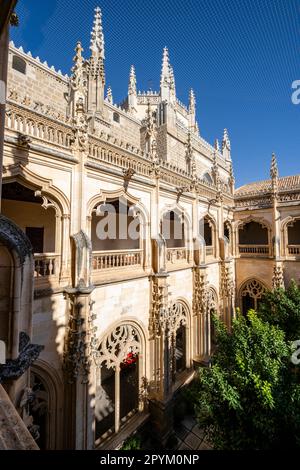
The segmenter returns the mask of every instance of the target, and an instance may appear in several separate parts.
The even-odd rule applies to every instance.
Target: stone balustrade
[[[300,255],[300,245],[288,245],[288,254],[291,255]]]
[[[93,252],[92,259],[92,267],[93,271],[97,271],[117,268],[121,268],[133,266],[142,266],[142,256],[143,250],[139,249],[137,250],[129,250],[107,251],[101,251]]]
[[[239,251],[240,255],[244,256],[248,256],[250,257],[254,255],[254,257],[259,256],[265,256],[270,254],[270,249],[269,245],[241,245],[240,243],[239,247]]]
[[[40,278],[53,277],[58,275],[59,262],[60,256],[57,254],[49,253],[51,254],[35,254],[34,257],[35,268],[34,269],[34,274],[35,278]]]

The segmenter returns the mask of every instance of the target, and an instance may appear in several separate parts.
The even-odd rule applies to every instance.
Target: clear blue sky
[[[81,39],[87,56],[94,9],[98,4],[102,9],[106,49],[106,69],[107,85],[111,85],[115,102],[121,101],[127,91],[129,69],[132,62],[136,67],[138,87],[142,91],[151,85],[153,89],[159,89],[162,49],[166,44],[169,48],[171,61],[174,68],[178,98],[187,104],[189,87],[194,87],[197,101],[197,116],[202,136],[212,144],[216,137],[221,139],[224,127],[229,128],[237,185],[241,185],[251,181],[268,178],[272,151],[277,154],[281,176],[300,173],[300,105],[293,105],[291,99],[291,85],[294,80],[300,80],[300,0],[74,0],[19,0],[18,11],[21,26],[12,30],[12,40],[65,73],[69,73],[72,63],[76,41]]]

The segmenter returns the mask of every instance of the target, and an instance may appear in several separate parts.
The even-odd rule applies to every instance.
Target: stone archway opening
[[[141,336],[137,328],[130,324],[124,324],[117,327],[111,332],[106,335],[103,339],[98,350],[97,367],[95,409],[95,437],[96,443],[99,443],[114,433],[118,433],[122,426],[140,409],[140,390],[142,378],[142,366],[140,358],[142,351],[142,343]]]
[[[45,207],[45,200],[38,192],[16,181],[12,182],[4,183],[2,189],[2,213],[8,218],[16,223],[23,231],[30,241],[33,248],[35,263],[35,269],[34,276],[37,278],[47,278],[59,275],[60,263],[60,228],[56,212],[54,205],[47,200]]]
[[[248,311],[252,309],[257,310],[265,292],[267,291],[266,287],[259,281],[256,279],[250,279],[243,285],[240,291],[240,302],[242,314],[246,315]]]

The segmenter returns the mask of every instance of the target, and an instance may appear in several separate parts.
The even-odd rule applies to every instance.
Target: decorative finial
[[[134,65],[132,65],[130,70],[129,83],[129,87],[128,91],[129,95],[132,94],[137,95],[137,85],[135,69]]]
[[[222,149],[223,151],[226,146],[230,151],[230,141],[228,133],[228,131],[225,127],[224,132],[222,144]]]
[[[108,86],[107,93],[107,98],[106,96],[107,101],[111,104],[113,104],[113,99],[112,90],[110,86]]]
[[[102,15],[101,10],[98,6],[95,10],[95,12],[93,26],[91,34],[91,39],[90,50],[92,51],[92,55],[98,56],[105,60],[104,37],[102,23]]]
[[[164,47],[163,52],[162,68],[161,75],[161,87],[165,86],[166,85],[170,85],[170,69],[169,56],[169,52],[167,47]]]
[[[84,60],[82,55],[83,49],[81,44],[82,43],[78,41],[76,45],[75,52],[76,53],[73,59],[74,64],[72,68],[72,72],[71,83],[73,89],[75,90],[82,89],[83,91],[84,87],[83,68]]]
[[[219,140],[217,139],[215,139],[214,146],[215,150],[218,152],[220,151],[220,147]]]
[[[189,98],[189,113],[195,113],[196,107],[196,102],[195,95],[193,89],[190,89]]]
[[[271,167],[270,172],[270,176],[272,180],[278,179],[279,174],[278,170],[277,159],[275,153],[272,154]]]

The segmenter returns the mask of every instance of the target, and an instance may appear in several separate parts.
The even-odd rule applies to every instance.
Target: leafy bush
[[[141,439],[137,436],[132,436],[126,440],[120,450],[141,450]]]

